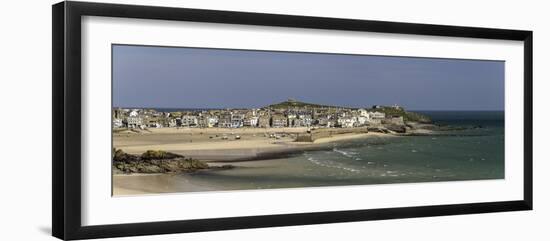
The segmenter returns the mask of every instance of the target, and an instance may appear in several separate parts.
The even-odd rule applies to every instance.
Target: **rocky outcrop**
[[[405,125],[396,125],[392,124],[390,125],[386,125],[385,128],[396,133],[406,133],[407,131],[407,129]]]
[[[117,170],[124,173],[173,173],[197,171],[198,170],[210,168],[208,164],[204,162],[190,158],[185,158],[184,156],[169,152],[154,150],[149,150],[141,155],[134,155],[126,153],[119,149],[115,149],[113,155],[113,167]]]
[[[423,129],[426,130],[437,130],[439,127],[437,125],[429,123],[425,123],[409,121],[410,122],[406,122],[406,126],[413,130]]]

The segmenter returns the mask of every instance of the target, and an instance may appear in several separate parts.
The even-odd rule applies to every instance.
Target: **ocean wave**
[[[356,173],[360,172],[360,170],[349,167],[344,166],[335,164],[331,161],[324,161],[318,160],[310,156],[307,156],[307,160],[316,165],[328,168],[332,168],[339,169],[351,172]]]
[[[353,158],[359,153],[350,151],[345,151],[334,148],[333,151],[342,155],[349,158]]]

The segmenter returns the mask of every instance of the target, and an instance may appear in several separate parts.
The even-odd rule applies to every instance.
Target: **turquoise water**
[[[424,182],[467,180],[496,179],[504,179],[504,119],[503,112],[421,112],[430,116],[436,123],[459,129],[460,130],[439,131],[436,135],[422,136],[388,137],[361,139],[334,144],[328,150],[309,151],[283,158],[258,161],[237,163],[237,168],[227,170],[195,173],[185,177],[186,181],[204,187],[209,190],[225,190],[324,186]]]

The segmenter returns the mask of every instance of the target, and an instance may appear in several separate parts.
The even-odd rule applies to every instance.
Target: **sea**
[[[500,111],[415,111],[431,117],[435,123],[449,128],[430,135],[395,137],[377,137],[334,143],[328,150],[308,151],[280,158],[239,163],[237,168],[217,171],[199,172],[185,175],[186,182],[206,187],[210,190],[231,190],[306,187],[403,183],[499,179],[504,179],[504,112]]]

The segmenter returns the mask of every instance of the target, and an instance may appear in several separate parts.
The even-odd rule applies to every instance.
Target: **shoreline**
[[[373,132],[367,133],[352,133],[340,134],[319,138],[311,142],[296,142],[292,137],[284,137],[279,139],[265,138],[252,138],[241,140],[209,141],[198,141],[194,142],[188,141],[178,141],[159,144],[152,144],[146,143],[139,145],[115,145],[115,148],[120,149],[127,153],[134,154],[139,154],[149,150],[162,150],[178,154],[198,160],[208,160],[208,162],[224,162],[247,161],[261,160],[274,158],[278,158],[304,151],[313,150],[321,150],[326,148],[330,148],[330,144],[365,138],[384,138],[397,137],[396,135]]]

